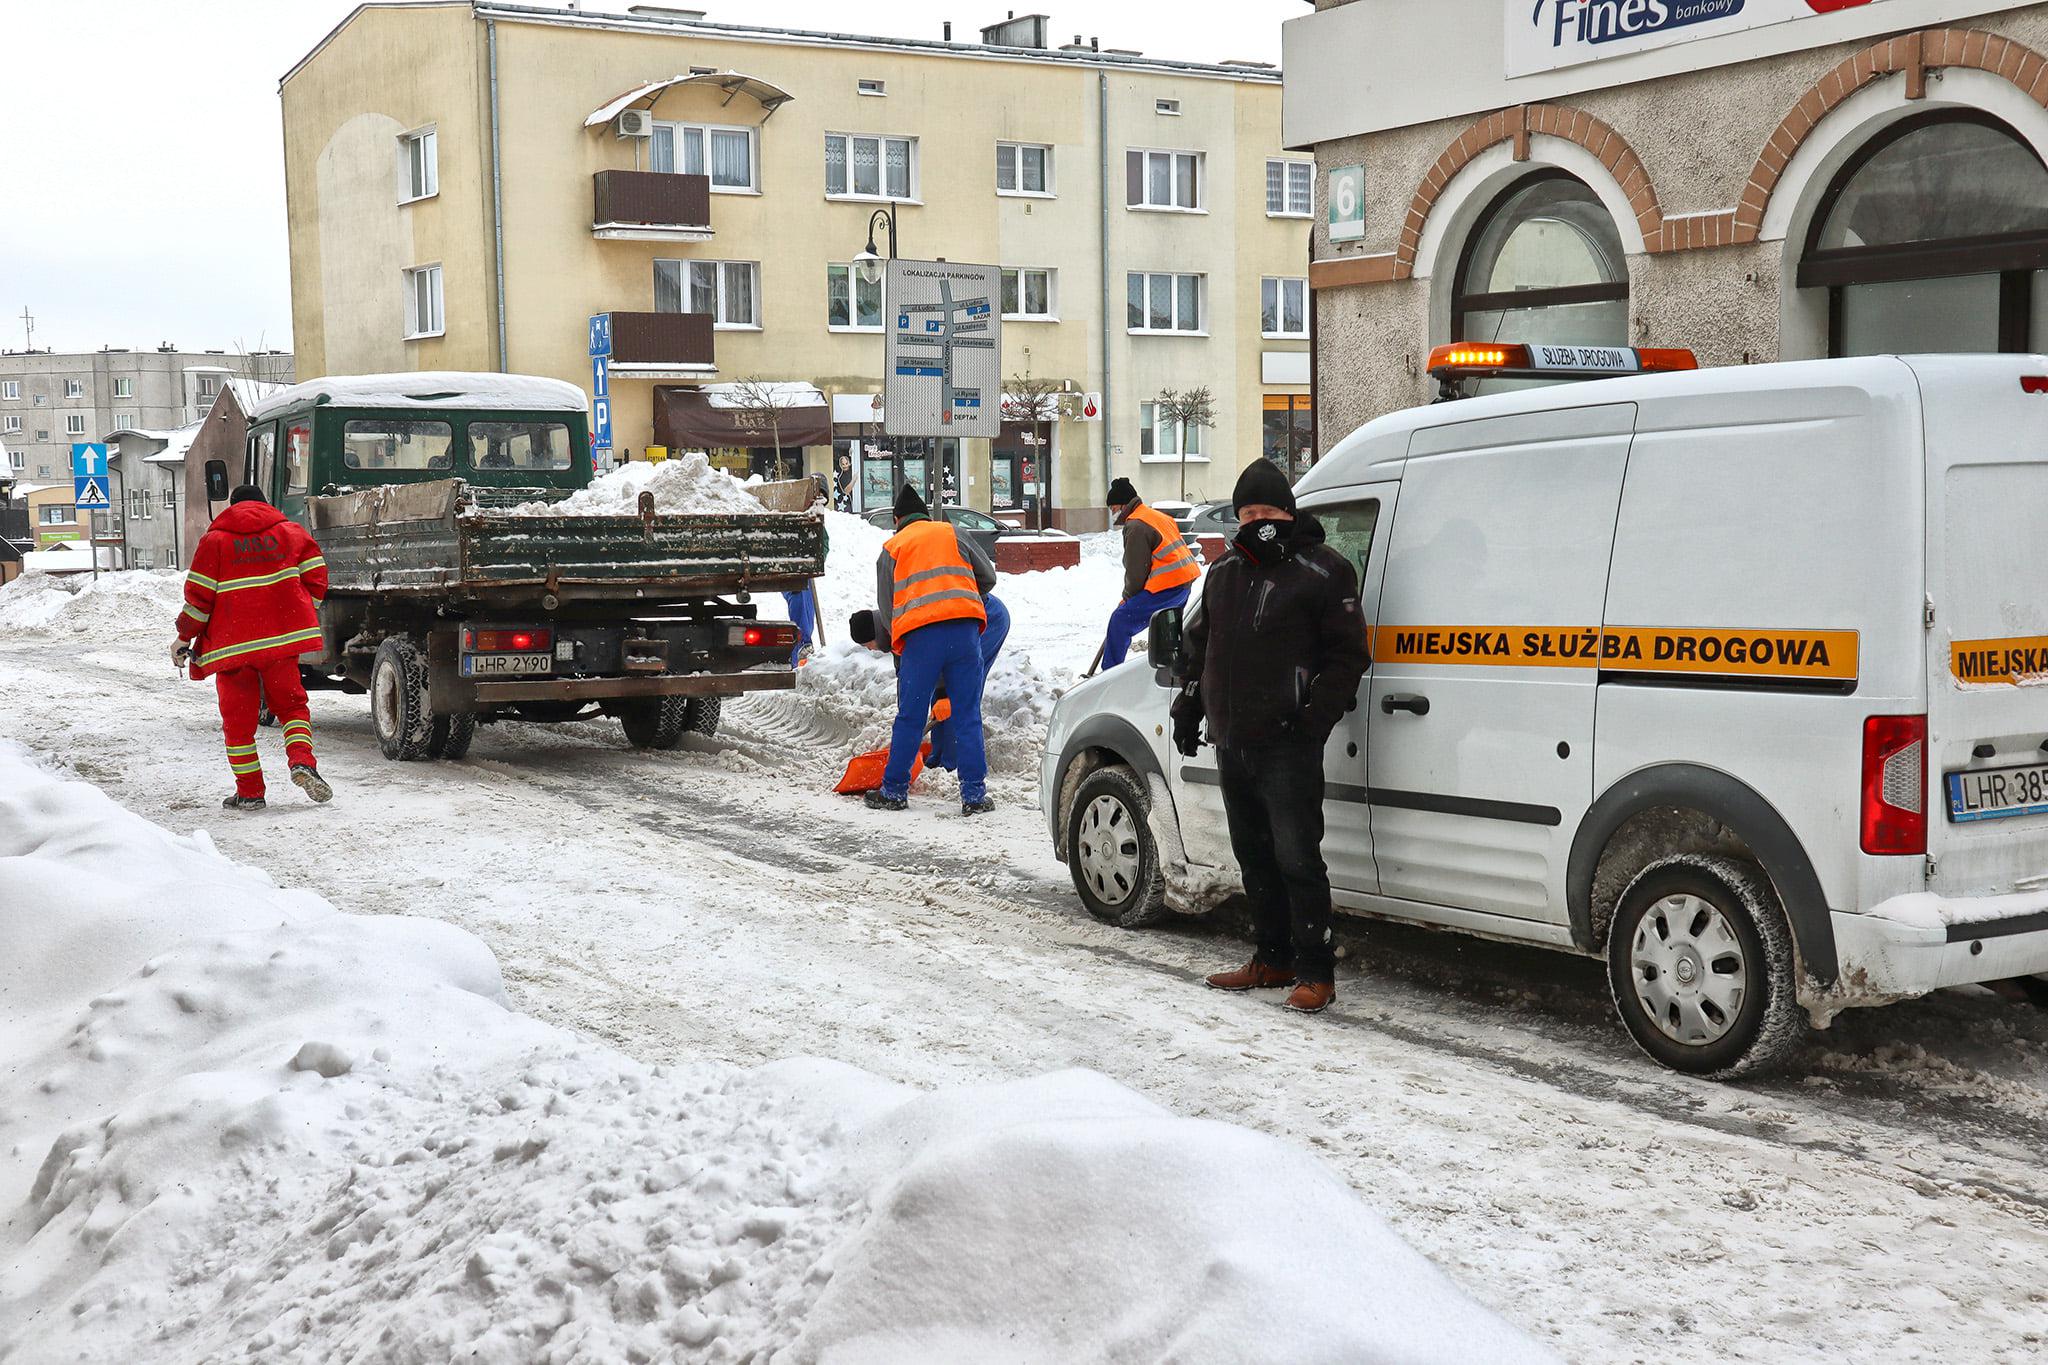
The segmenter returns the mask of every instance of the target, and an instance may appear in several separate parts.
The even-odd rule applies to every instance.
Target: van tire
[[[722,698],[714,696],[688,698],[686,727],[688,731],[712,738],[717,734],[722,711]]]
[[[1151,798],[1144,782],[1128,766],[1108,765],[1093,770],[1081,781],[1068,815],[1065,838],[1068,865],[1080,899],[1096,919],[1121,928],[1136,929],[1156,924],[1168,916],[1159,852],[1148,818]]]
[[[1783,1062],[1805,1037],[1805,1022],[1796,1000],[1796,961],[1789,925],[1766,875],[1755,863],[1727,855],[1697,853],[1672,856],[1649,864],[1631,882],[1618,900],[1608,937],[1609,977],[1616,1008],[1631,1036],[1654,1059],[1675,1070],[1724,1080],[1765,1071]],[[1699,991],[1692,982],[1742,977],[1732,1010],[1726,1007],[1730,990]],[[1652,1015],[1657,1001],[1668,1001],[1659,1018]]]
[[[478,719],[475,711],[467,711],[445,716],[437,716],[432,719],[427,749],[429,758],[458,761],[466,757],[476,734]]]
[[[689,728],[689,697],[664,696],[630,700],[619,704],[618,714],[628,740],[636,749],[673,750]]]
[[[409,638],[391,635],[379,644],[372,663],[370,693],[373,729],[384,757],[394,761],[416,761],[427,757],[432,728],[427,695],[427,663],[424,655]]]

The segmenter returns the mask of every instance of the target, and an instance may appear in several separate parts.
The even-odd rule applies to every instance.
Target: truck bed
[[[521,598],[549,591],[564,601],[621,598],[650,602],[695,599],[745,591],[794,590],[823,573],[824,532],[820,518],[782,513],[653,515],[514,515],[505,508],[519,501],[559,498],[548,490],[484,490],[483,506],[465,498],[461,481],[441,480],[428,483],[386,486],[309,500],[308,520],[327,562],[331,594]]]

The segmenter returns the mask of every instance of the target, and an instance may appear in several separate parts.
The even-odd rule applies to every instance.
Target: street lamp
[[[888,259],[895,259],[897,255],[897,237],[896,222],[893,214],[888,208],[879,208],[871,215],[865,248],[854,256],[853,264],[860,280],[867,285],[873,286],[882,280],[884,268],[884,258],[877,253],[876,238],[876,222],[887,222]]]

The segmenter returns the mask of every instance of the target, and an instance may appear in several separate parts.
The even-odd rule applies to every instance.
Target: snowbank
[[[0,1108],[0,1361],[46,1360],[717,1361],[1129,1360],[1504,1361],[1545,1358],[1535,1345],[1460,1294],[1308,1154],[1228,1125],[1180,1119],[1088,1071],[920,1095],[835,1063],[799,1058],[748,1071],[708,1060],[656,1069],[505,1008],[495,959],[467,932],[407,916],[354,917],[215,855],[204,836],[176,837],[0,747]]]
[[[661,462],[632,462],[605,474],[563,500],[531,502],[509,509],[513,515],[588,514],[637,515],[639,494],[652,492],[658,514],[718,513],[765,513],[768,509],[738,481],[709,464],[708,457],[700,452],[689,452]]]
[[[171,570],[103,572],[96,580],[89,575],[57,577],[30,572],[0,587],[0,643],[17,634],[53,635],[78,634],[101,638],[110,633],[156,632],[168,640],[175,630],[175,618],[183,606],[183,573]]]

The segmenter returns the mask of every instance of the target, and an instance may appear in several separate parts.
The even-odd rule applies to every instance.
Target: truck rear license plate
[[[1953,822],[1965,822],[2048,813],[2048,763],[2015,767],[1951,772],[1945,775],[1949,819]]]
[[[520,676],[552,673],[554,660],[551,653],[509,653],[505,654],[463,654],[461,661],[461,674],[466,677]]]

